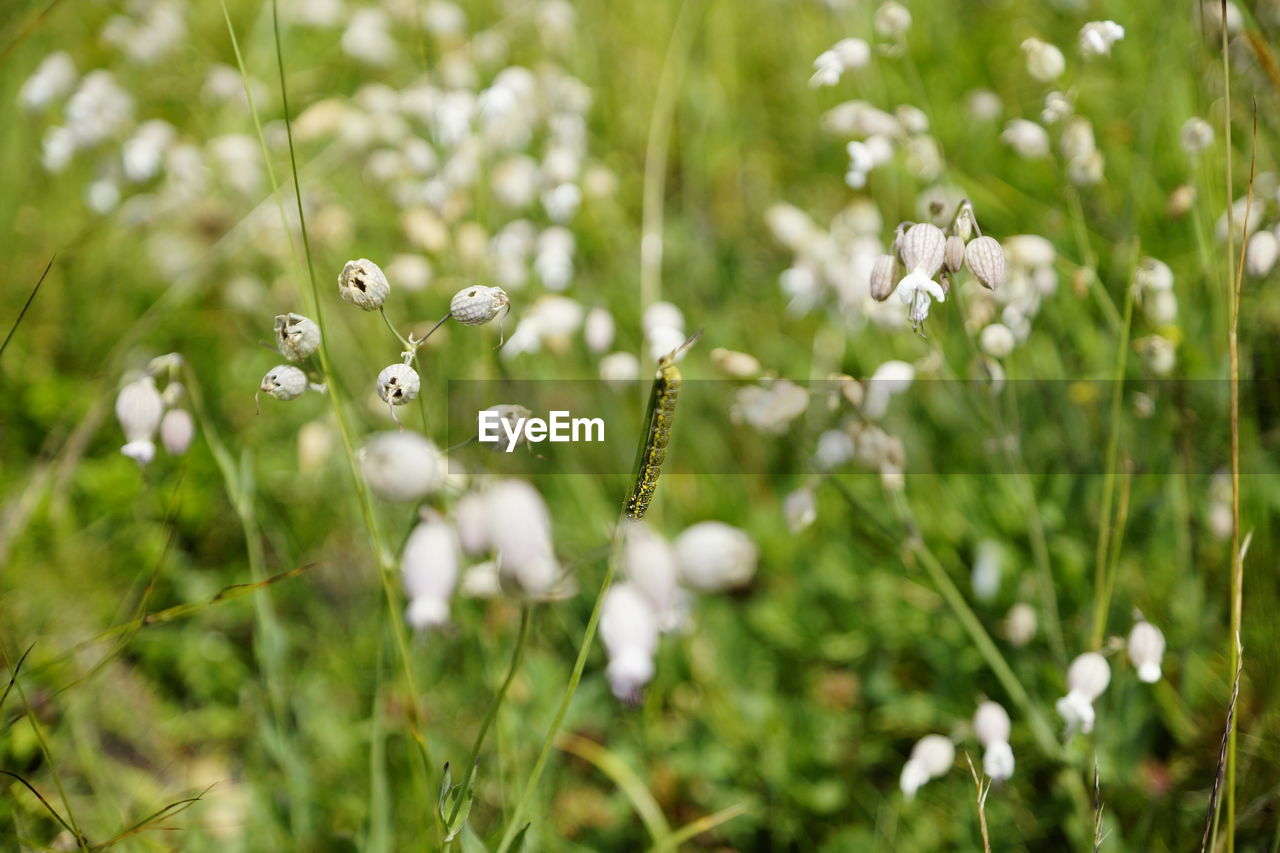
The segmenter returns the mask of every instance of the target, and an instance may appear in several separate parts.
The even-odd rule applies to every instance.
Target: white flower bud
[[[475,285],[458,291],[451,300],[450,313],[453,318],[463,325],[474,326],[486,324],[495,318],[509,303],[508,295],[499,287]]]
[[[727,376],[738,379],[750,379],[758,377],[762,371],[760,361],[750,354],[721,348],[714,348],[709,355],[713,365]]]
[[[1037,615],[1035,610],[1031,605],[1024,602],[1020,602],[1011,608],[1006,618],[1005,633],[1010,643],[1017,647],[1023,647],[1033,639],[1037,629]]]
[[[548,593],[560,576],[560,566],[554,555],[551,537],[551,519],[542,496],[527,482],[516,480],[505,480],[486,490],[485,495],[489,538],[498,557],[501,584],[505,590],[535,597]]]
[[[792,533],[797,533],[814,523],[817,517],[817,505],[813,490],[809,487],[802,487],[787,495],[783,503],[783,511],[788,527]]]
[[[1067,117],[1072,113],[1073,105],[1069,96],[1056,90],[1048,93],[1045,98],[1045,105],[1041,112],[1041,120],[1047,124],[1053,124]]]
[[[1096,145],[1093,127],[1089,120],[1081,116],[1077,116],[1068,121],[1063,129],[1060,141],[1060,148],[1064,157],[1069,160],[1074,160],[1088,156],[1095,151]]]
[[[433,444],[421,435],[408,431],[378,433],[368,439],[357,455],[363,477],[373,493],[384,500],[399,502],[417,501],[434,491],[438,484],[441,475],[438,452]]]
[[[1037,159],[1047,157],[1050,152],[1050,140],[1047,132],[1040,124],[1024,119],[1011,119],[1001,134],[1001,140],[1020,156],[1029,159]]]
[[[623,582],[613,585],[606,594],[602,607],[599,626],[600,635],[609,657],[606,673],[613,693],[620,700],[632,702],[638,700],[640,690],[652,679],[654,672],[653,658],[657,648],[659,636],[658,621],[644,596],[631,584]]]
[[[389,294],[390,286],[386,276],[378,265],[367,259],[347,261],[338,279],[339,290],[342,299],[366,310],[375,310],[381,307]]]
[[[914,379],[915,368],[907,362],[893,360],[880,364],[868,382],[863,405],[863,415],[871,420],[878,420],[886,413],[890,397],[903,392],[910,387]]]
[[[457,535],[451,525],[438,515],[418,524],[408,536],[401,559],[404,588],[409,602],[405,618],[414,629],[422,629],[439,626],[448,623],[450,602],[458,576],[460,559]]]
[[[927,277],[935,275],[941,267],[945,258],[946,237],[939,227],[926,223],[917,223],[907,230],[899,242],[898,251],[905,268],[910,271],[919,272]]]
[[[155,386],[154,379],[147,374],[121,388],[116,401],[115,412],[126,438],[126,444],[121,448],[122,453],[144,465],[150,462],[155,452],[153,438],[160,425],[164,410],[163,398]]]
[[[966,246],[964,241],[959,235],[951,235],[946,240],[943,266],[949,273],[956,273],[962,268],[965,258]]]
[[[900,780],[900,786],[907,799],[912,799],[919,787],[932,779],[946,774],[955,762],[955,751],[953,742],[944,736],[935,733],[924,737],[915,744],[910,757],[904,766]]]
[[[192,416],[185,410],[175,408],[166,412],[161,421],[159,431],[162,443],[168,453],[175,456],[184,454],[193,440],[195,428]]]
[[[971,240],[965,248],[965,257],[971,271],[981,284],[991,290],[998,289],[1004,278],[1005,254],[999,242],[987,235]]]
[[[1139,621],[1133,627],[1128,637],[1127,648],[1130,659],[1137,669],[1140,680],[1147,683],[1153,683],[1161,679],[1161,662],[1166,646],[1165,638],[1159,628],[1146,621]]]
[[[1260,230],[1253,234],[1247,245],[1246,268],[1250,275],[1257,277],[1266,277],[1275,266],[1277,259],[1280,254],[1280,242],[1274,232],[1269,230]]]
[[[1214,129],[1208,122],[1201,118],[1192,116],[1183,124],[1180,133],[1180,143],[1186,153],[1193,157],[1207,150],[1214,143]]]
[[[1081,54],[1085,56],[1109,56],[1114,43],[1122,39],[1125,34],[1125,29],[1114,21],[1105,20],[1086,23],[1080,31],[1079,37]]]
[[[640,375],[640,363],[634,354],[627,352],[616,352],[605,356],[600,360],[599,367],[600,378],[608,382],[625,382],[637,379]]]
[[[490,545],[486,498],[479,492],[468,492],[458,499],[453,508],[453,517],[457,530],[461,548],[466,555],[475,556],[487,551]]]
[[[1095,712],[1091,704],[1108,686],[1110,678],[1110,667],[1104,657],[1094,651],[1080,654],[1071,664],[1067,672],[1068,694],[1056,703],[1057,710],[1066,722],[1068,737],[1078,729],[1086,734],[1092,731],[1095,720]]]
[[[277,347],[281,354],[291,361],[299,361],[312,355],[319,348],[321,340],[321,331],[315,322],[304,316],[294,313],[275,316],[275,335]]]
[[[297,367],[290,365],[280,365],[271,369],[264,377],[260,385],[260,390],[281,401],[290,401],[302,395],[308,389],[308,381],[305,373]]]
[[[1065,69],[1065,59],[1062,52],[1055,46],[1036,38],[1028,38],[1021,43],[1022,50],[1026,55],[1027,69],[1032,77],[1041,82],[1050,82],[1060,76]]]
[[[706,592],[719,592],[742,586],[750,582],[755,573],[759,549],[744,531],[719,521],[705,521],[690,526],[675,539],[675,549],[682,579],[691,588]]]
[[[889,254],[882,254],[877,257],[870,274],[870,295],[878,301],[885,301],[893,292],[902,276],[899,262],[896,256]]]
[[[607,309],[596,307],[589,310],[585,318],[583,333],[585,342],[589,350],[594,353],[602,353],[610,347],[614,339],[615,331],[614,319]]]
[[[984,772],[995,781],[1002,781],[1011,777],[1014,769],[1014,758],[1009,742],[1011,727],[1009,716],[1005,709],[996,702],[986,701],[978,707],[973,723],[976,737],[985,748],[983,763]]]
[[[899,38],[908,32],[912,23],[912,16],[905,6],[897,2],[890,0],[877,8],[873,20],[873,25],[877,33],[887,38]]]
[[[381,371],[377,379],[377,390],[380,398],[391,406],[403,405],[417,397],[420,389],[420,379],[418,374],[411,366],[401,363],[397,363],[388,366]]]
[[[622,534],[624,538],[621,562],[623,575],[645,598],[658,621],[660,632],[669,632],[679,627],[683,617],[679,584],[679,569],[675,552],[669,543],[643,522],[629,520],[624,522]]]
[[[1009,327],[1001,323],[993,323],[983,328],[979,338],[979,347],[987,355],[993,358],[1002,359],[1011,354],[1016,344],[1015,335]]]
[[[1052,265],[1056,257],[1056,252],[1051,242],[1042,236],[1027,234],[1007,237],[1003,244],[1004,255],[1008,264],[1025,270],[1031,270]]]

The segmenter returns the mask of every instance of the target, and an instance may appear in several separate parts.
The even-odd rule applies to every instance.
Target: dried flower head
[[[381,371],[377,379],[377,390],[381,399],[389,405],[392,417],[397,420],[394,409],[396,406],[403,405],[417,397],[420,389],[420,379],[418,373],[407,364],[397,363],[388,366]]]
[[[162,395],[156,388],[154,379],[149,375],[144,375],[120,389],[115,405],[116,414],[126,438],[126,443],[121,449],[122,453],[144,465],[151,461],[155,452],[153,438],[160,425],[164,410]]]
[[[289,313],[275,316],[275,336],[277,348],[284,357],[291,361],[300,361],[314,354],[321,344],[321,332],[319,327],[314,321],[300,314]]]
[[[378,265],[367,259],[360,259],[347,262],[338,278],[339,291],[342,299],[366,310],[375,310],[381,307],[389,294],[390,286],[385,274]]]
[[[266,373],[260,385],[260,390],[280,401],[290,401],[302,395],[308,389],[308,381],[305,373],[299,368],[292,365],[278,365]]]
[[[501,287],[475,285],[458,291],[451,300],[450,313],[455,320],[464,325],[473,326],[486,324],[495,318],[501,311],[509,306],[509,297]]]

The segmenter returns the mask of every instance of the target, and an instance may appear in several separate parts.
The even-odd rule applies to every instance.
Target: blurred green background
[[[352,480],[323,395],[254,407],[255,382],[280,359],[264,348],[275,313],[304,310],[302,278],[262,171],[252,119],[236,91],[217,96],[210,69],[237,65],[219,3],[171,4],[184,28],[160,58],[144,63],[107,35],[113,18],[147,22],[156,3],[9,3],[0,22],[0,257],[0,324],[6,334],[51,256],[49,275],[0,360],[0,635],[7,677],[29,648],[19,683],[1,706],[0,768],[21,775],[97,844],[212,784],[199,804],[115,845],[136,850],[432,850],[439,764],[461,766],[513,645],[519,608],[510,601],[458,599],[451,628],[411,642],[431,768],[424,769],[407,723],[408,687]],[[1113,379],[1121,352],[1127,442],[1143,441],[1134,398],[1151,374],[1129,341],[1157,331],[1177,344],[1176,377],[1227,379],[1227,248],[1212,232],[1225,206],[1221,49],[1195,3],[913,1],[906,41],[830,88],[809,88],[812,59],[847,35],[879,45],[872,2],[468,2],[459,33],[431,32],[428,4],[385,2],[396,51],[383,66],[351,57],[340,44],[355,4],[339,5],[330,23],[304,22],[302,2],[280,10],[292,118],[328,99],[357,106],[342,119],[371,143],[335,142],[341,128],[298,134],[298,162],[327,339],[358,436],[390,426],[382,407],[366,403],[376,373],[400,351],[378,319],[341,303],[332,282],[347,258],[427,255],[435,274],[421,290],[393,286],[387,312],[400,327],[437,320],[458,288],[491,275],[487,251],[469,252],[465,224],[491,237],[513,218],[491,192],[488,160],[435,241],[408,227],[396,183],[370,177],[381,126],[362,87],[467,78],[480,89],[505,65],[562,69],[590,89],[583,162],[603,183],[567,224],[577,242],[568,297],[612,312],[620,350],[640,352],[642,309],[660,294],[705,336],[682,366],[687,378],[714,378],[713,347],[748,352],[777,377],[869,376],[886,359],[912,361],[921,377],[971,376],[977,360],[958,304],[934,305],[927,339],[867,322],[827,297],[807,313],[788,312],[778,277],[793,261],[765,224],[771,205],[792,203],[824,226],[858,197],[875,204],[884,242],[932,186],[952,186],[972,200],[985,234],[1043,234],[1057,247],[1060,285],[1003,369],[1010,379]],[[691,633],[663,638],[655,678],[637,708],[612,699],[597,642],[565,728],[600,744],[638,779],[643,797],[588,761],[556,750],[532,804],[528,850],[638,850],[653,842],[635,807],[648,796],[673,828],[740,803],[741,813],[685,842],[688,850],[981,850],[974,784],[963,761],[906,803],[897,778],[914,741],[931,731],[953,734],[976,763],[980,750],[965,726],[983,695],[1010,708],[1017,773],[985,802],[992,850],[1082,849],[1094,838],[1093,762],[1098,764],[1106,850],[1193,850],[1204,828],[1230,694],[1229,543],[1211,533],[1214,480],[1205,473],[1137,473],[1118,486],[1127,508],[1106,635],[1124,636],[1138,607],[1169,639],[1163,682],[1144,686],[1118,651],[1095,733],[1049,755],[918,557],[896,493],[853,465],[815,481],[806,431],[760,434],[725,413],[677,428],[672,453],[693,456],[740,433],[768,448],[767,474],[664,476],[649,520],[668,537],[705,518],[746,529],[761,550],[755,582],[734,594],[698,596]],[[1068,659],[1089,647],[1106,477],[1066,470],[1059,474],[908,476],[902,493],[922,542],[956,584],[1054,734]],[[538,605],[524,662],[482,755],[472,828],[489,840],[508,819],[563,690],[598,586],[621,485],[610,478],[533,477],[550,507],[557,551],[582,589],[572,600]],[[1242,484],[1242,527],[1254,535],[1245,568],[1236,819],[1239,850],[1280,846],[1277,599],[1274,459],[1259,458]],[[50,173],[41,148],[62,107],[26,111],[18,93],[43,59],[61,49],[81,73],[105,67],[133,98],[132,122],[162,118],[207,161],[204,185],[187,195],[118,181],[122,129]],[[495,332],[446,325],[422,352],[425,431],[442,444],[447,379],[594,379],[600,359],[575,335],[510,359],[495,352]],[[1074,187],[1058,156],[1026,161],[999,141],[1006,119],[1038,119],[1049,86],[1028,76],[1020,43],[1033,35],[1063,47],[1076,112],[1089,118],[1107,163],[1102,184]],[[142,468],[122,455],[112,405],[123,376],[167,351],[184,356],[200,422],[192,450]],[[1254,103],[1258,175],[1275,169],[1277,4],[1244,4],[1233,46],[1234,198],[1246,194]],[[846,138],[822,131],[823,112],[850,98],[926,112],[943,172],[925,179],[900,155],[876,170],[863,191],[845,185]],[[228,2],[279,180],[289,175],[269,4]],[[1274,276],[1246,278],[1241,307],[1242,377],[1274,377],[1280,316]],[[1180,312],[1159,330],[1137,309],[1129,336],[1116,325],[1139,256],[1156,256],[1173,269]],[[0,822],[5,849],[75,849],[37,798],[9,777]],[[1015,602],[1042,603],[1035,567],[1041,541],[1062,622],[1018,648],[1005,639],[1004,618]],[[1005,552],[1003,584],[993,601],[970,595],[969,568],[979,541],[997,540]],[[1127,29],[1110,59],[1081,60],[1076,45],[1082,23],[1112,17]],[[787,492],[816,481],[819,519],[793,534],[780,507]],[[1197,160],[1179,146],[1179,128],[1194,114],[1214,124],[1217,142]],[[641,294],[644,222],[663,242],[659,293]],[[225,586],[254,582],[255,553],[266,575],[312,567],[251,595],[205,606]],[[917,423],[906,444],[912,460],[952,453],[948,434]],[[247,134],[251,167],[218,169],[216,138]],[[1277,224],[1275,179],[1261,177],[1251,217],[1267,229]],[[138,613],[198,604],[181,618],[102,636]],[[399,543],[414,519],[410,508],[377,505],[388,542]],[[105,214],[86,203],[90,186],[107,177],[125,196]],[[1194,410],[1173,408],[1177,440],[1203,453]],[[996,92],[1003,115],[981,122],[969,109],[973,89]],[[1041,411],[1021,411],[1012,430],[1033,438],[1056,424]],[[547,288],[534,277],[513,295],[513,325]],[[1242,411],[1246,436],[1272,435],[1275,412]],[[299,461],[304,424],[328,438],[330,451]],[[1189,212],[1171,217],[1168,197],[1181,185],[1196,190]],[[506,55],[489,62],[475,35],[498,33]],[[527,217],[542,229],[549,217],[534,203]]]

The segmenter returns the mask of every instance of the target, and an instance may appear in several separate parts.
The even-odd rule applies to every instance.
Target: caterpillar
[[[632,486],[625,502],[625,515],[633,520],[643,518],[655,493],[670,439],[676,404],[682,385],[682,377],[675,360],[696,342],[701,334],[700,330],[678,347],[660,358],[646,414],[644,442],[639,451]]]

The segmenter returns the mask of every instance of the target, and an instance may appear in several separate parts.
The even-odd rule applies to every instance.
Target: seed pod
[[[945,252],[946,237],[940,228],[928,223],[918,223],[910,228],[903,236],[899,246],[899,252],[904,266],[909,271],[918,271],[930,278],[937,273],[943,263]]]
[[[260,386],[260,390],[281,401],[290,401],[300,396],[307,390],[308,386],[306,375],[301,369],[291,365],[279,365],[268,372],[264,377]]]
[[[1003,251],[998,241],[988,236],[982,236],[971,241],[966,245],[965,256],[969,268],[981,284],[992,290],[996,290],[1003,281],[1005,261]]]
[[[381,399],[393,406],[405,404],[416,397],[420,389],[420,378],[416,371],[409,365],[398,363],[384,368],[380,373],[377,380],[378,393]]]
[[[944,254],[944,266],[948,273],[956,273],[962,268],[965,258],[965,243],[963,239],[955,234],[946,239]]]
[[[438,453],[434,445],[421,435],[410,431],[380,433],[372,436],[358,452],[357,457],[362,475],[372,492],[384,500],[399,502],[417,501],[434,491],[440,480]]]
[[[284,357],[291,361],[299,361],[312,355],[319,347],[321,340],[321,333],[318,325],[307,317],[294,313],[275,316],[275,333],[277,348]]]
[[[902,276],[897,259],[894,255],[886,254],[877,257],[872,269],[870,277],[870,295],[878,301],[885,301],[893,292]]]
[[[123,387],[116,400],[115,411],[128,442],[121,449],[122,453],[144,465],[150,462],[154,455],[153,437],[160,423],[164,409],[164,403],[152,377],[145,375]]]
[[[168,453],[175,456],[182,455],[189,448],[194,436],[194,422],[191,415],[184,409],[170,409],[164,416],[160,424],[159,430],[162,443]]]
[[[532,411],[520,404],[498,404],[483,411],[495,413],[499,422],[497,430],[497,438],[489,439],[477,436],[477,441],[492,451],[500,452],[508,450],[508,444],[512,448],[521,444],[527,444],[527,438],[523,431],[519,432],[513,444],[508,432],[515,431],[522,425],[520,422],[532,417]]]
[[[390,286],[384,273],[378,265],[367,259],[347,261],[338,279],[340,294],[343,299],[365,310],[374,310],[380,308],[389,294]]]
[[[457,292],[451,300],[450,315],[461,324],[469,326],[483,325],[491,321],[505,308],[509,305],[509,297],[500,287],[472,286]]]

